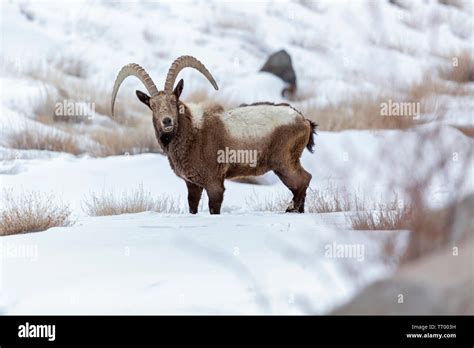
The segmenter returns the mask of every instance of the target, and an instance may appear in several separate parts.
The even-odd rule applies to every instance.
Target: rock
[[[391,277],[385,280],[379,281],[369,286],[357,295],[348,303],[335,310],[331,314],[344,315],[474,315],[474,268],[473,260],[474,254],[474,238],[470,238],[459,245],[449,245],[438,251],[404,265]]]
[[[269,57],[266,62],[260,70],[261,71],[268,72],[273,74],[279,77],[289,85],[286,88],[282,90],[282,95],[290,98],[293,97],[296,92],[296,88],[297,84],[295,71],[294,70],[292,64],[291,56],[284,50],[280,50]]]

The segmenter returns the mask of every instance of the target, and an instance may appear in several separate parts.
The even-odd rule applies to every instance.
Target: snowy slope
[[[138,2],[76,1],[62,7],[61,3],[27,2],[2,2],[2,33],[15,31],[15,35],[3,35],[2,59],[23,67],[29,63],[48,62],[73,57],[87,63],[85,78],[108,88],[122,66],[130,62],[139,63],[150,72],[158,86],[163,85],[167,70],[173,59],[183,54],[191,54],[203,61],[215,77],[221,89],[218,93],[213,91],[203,77],[191,71],[183,71],[183,77],[187,83],[184,92],[205,87],[212,97],[224,100],[231,98],[236,103],[251,102],[256,92],[262,99],[276,101],[281,98],[277,80],[255,72],[262,66],[269,54],[281,48],[287,49],[292,55],[301,90],[320,103],[335,102],[365,91],[394,90],[405,88],[441,63],[450,63],[453,54],[472,49],[472,2],[466,2],[464,11],[441,5],[436,1],[408,2],[406,10],[383,1],[321,1],[315,2],[266,1],[245,3],[222,1],[199,1],[157,2]],[[127,86],[140,86],[138,82],[127,82]]]
[[[168,313],[221,314],[280,314],[323,313],[350,296],[363,284],[385,276],[390,269],[383,261],[378,241],[371,233],[337,230],[326,225],[324,218],[312,215],[298,215],[262,213],[184,216],[142,213],[140,214],[81,219],[72,228],[52,228],[48,232],[5,237],[0,240],[3,250],[20,255],[3,258],[1,311],[11,314],[128,314],[137,313],[160,314]],[[364,246],[363,258],[325,258],[326,247],[334,243],[350,243]],[[403,234],[395,244],[399,249],[403,246]]]

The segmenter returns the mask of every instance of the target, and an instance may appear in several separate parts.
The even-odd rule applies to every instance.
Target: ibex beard
[[[136,90],[137,98],[150,108],[153,114],[153,124],[157,140],[168,159],[171,167],[175,174],[183,179],[187,185],[189,210],[193,214],[197,213],[203,189],[205,189],[209,199],[209,210],[211,214],[220,214],[224,193],[224,180],[231,178],[262,175],[269,171],[273,171],[293,194],[293,198],[286,211],[303,213],[304,209],[306,192],[312,177],[301,165],[300,158],[305,147],[313,153],[314,135],[317,125],[311,121],[304,118],[302,114],[288,104],[275,104],[266,102],[244,105],[225,111],[222,106],[215,104],[185,104],[180,99],[184,84],[182,78],[173,90],[178,73],[186,67],[191,67],[201,72],[218,91],[217,83],[204,65],[194,57],[183,56],[176,59],[169,69],[163,91],[159,91],[146,71],[137,64],[128,64],[121,69],[115,82],[111,100],[112,115],[118,89],[125,78],[132,75],[140,79],[147,89],[150,95]],[[219,151],[227,148],[245,151],[257,151],[256,164],[251,166],[246,163],[218,160]]]

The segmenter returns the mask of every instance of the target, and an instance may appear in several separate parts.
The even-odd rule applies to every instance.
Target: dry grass
[[[110,112],[110,90],[89,83],[78,77],[83,76],[81,60],[69,60],[63,57],[46,66],[40,64],[29,66],[22,71],[6,64],[2,68],[23,76],[37,80],[42,83],[41,96],[41,103],[36,106],[32,118],[48,126],[52,130],[41,132],[36,129],[29,128],[24,131],[10,135],[8,141],[11,147],[17,149],[29,149],[65,152],[76,155],[84,153],[100,157],[113,155],[134,154],[146,152],[161,152],[156,140],[149,112],[136,98],[133,94],[128,95],[124,93],[117,101],[113,119]],[[87,115],[83,117],[67,117],[55,115],[56,105],[65,101],[75,103],[93,103],[96,118],[101,115],[110,117],[112,121],[104,121],[96,122]],[[79,134],[83,139],[83,148],[78,147]]]
[[[72,55],[68,56],[60,55],[49,56],[48,63],[58,70],[67,75],[78,78],[85,78],[88,74],[88,65],[82,57]]]
[[[381,116],[381,104],[387,102],[388,98],[378,98],[366,96],[347,101],[337,105],[331,105],[323,107],[319,107],[309,104],[302,104],[298,109],[308,118],[318,123],[320,130],[327,131],[340,131],[352,129],[406,129],[417,123],[413,117],[405,116]]]
[[[351,209],[351,202],[350,198],[345,189],[341,190],[335,184],[331,183],[323,190],[318,190],[308,189],[306,199],[306,211],[310,213],[319,213],[338,212],[347,211]]]
[[[368,211],[364,209],[358,209],[355,213],[347,214],[348,217],[354,230],[397,230],[408,229],[411,225],[413,211],[410,206],[400,206],[397,199],[388,204],[377,204],[377,208],[373,211]]]
[[[298,94],[294,106],[302,112],[304,116],[316,122],[322,131],[341,131],[355,129],[407,129],[424,122],[412,116],[381,116],[382,105],[390,100],[393,103],[415,103],[411,105],[419,105],[419,114],[437,113],[444,106],[436,104],[436,97],[440,95],[461,96],[468,96],[471,92],[461,83],[474,80],[474,66],[472,57],[467,54],[459,56],[459,67],[443,70],[440,74],[444,79],[434,77],[429,74],[425,75],[421,81],[413,84],[402,96],[393,97],[381,95],[361,95],[349,100],[340,103],[320,107],[304,100],[310,99],[312,95]],[[456,84],[450,83],[446,80],[461,82]]]
[[[88,152],[94,156],[101,157],[119,155],[132,155],[142,153],[157,153],[162,151],[156,139],[151,124],[150,127],[130,128],[123,131],[117,130],[111,130],[103,129],[91,131],[88,136],[97,143],[97,146],[91,146],[91,148]]]
[[[4,190],[2,196],[2,210],[0,213],[0,235],[8,235],[42,231],[52,227],[63,226],[68,226],[72,224],[69,219],[70,211],[66,205],[56,202],[53,196],[35,191],[23,193],[22,195],[14,196],[11,191]]]
[[[112,117],[110,105],[111,90],[106,88],[95,88],[94,93],[95,112],[109,117],[116,123],[129,127],[136,127],[140,125],[143,120],[147,120],[151,128],[151,111],[136,98],[135,91],[128,91],[128,93],[124,91],[117,96],[114,108],[114,114]],[[76,92],[77,95],[87,99],[91,97],[89,87],[85,85],[85,88]]]
[[[179,206],[179,201],[168,196],[160,196],[154,199],[150,192],[145,191],[141,184],[138,188],[130,192],[124,192],[121,194],[117,194],[113,192],[103,192],[99,194],[93,193],[88,196],[84,201],[84,211],[91,216],[103,216],[138,213],[148,211],[153,211],[161,213],[183,213]]]
[[[408,98],[411,101],[420,103],[420,111],[426,113],[434,112],[436,108],[436,105],[431,97],[436,96],[442,94],[454,94],[455,92],[450,90],[443,81],[436,80],[430,76],[425,76],[420,83],[414,83],[407,92]]]
[[[474,59],[469,51],[464,51],[457,55],[453,55],[452,59],[449,62],[449,67],[444,67],[440,69],[440,76],[446,80],[453,81],[459,83],[465,83],[474,81]]]
[[[7,140],[9,148],[18,149],[23,149],[44,150],[70,153],[76,155],[83,153],[82,149],[79,146],[76,139],[72,136],[59,131],[46,132],[46,131],[41,132],[36,128],[25,128],[25,129],[9,135]]]
[[[194,90],[184,96],[183,99],[188,103],[197,103],[210,106],[217,104],[222,106],[225,110],[234,108],[238,106],[230,101],[216,95],[216,99],[212,99],[209,95],[205,90]]]
[[[405,229],[410,231],[405,252],[402,258],[402,262],[409,261],[425,255],[449,243],[457,243],[469,234],[466,229],[458,228],[458,224],[463,222],[467,226],[466,219],[458,219],[456,214],[464,197],[470,176],[468,175],[474,153],[474,149],[467,147],[461,148],[458,142],[460,137],[445,136],[446,126],[441,124],[437,126],[416,128],[416,142],[411,147],[411,155],[400,158],[399,153],[391,148],[380,148],[380,166],[396,166],[398,174],[392,178],[393,182],[388,184],[399,188],[407,204],[403,206],[392,205],[376,207],[375,211],[352,215],[353,228],[371,229],[376,228]],[[450,195],[442,195],[453,203],[443,209],[433,208],[434,203],[440,204],[433,190],[439,190],[440,185]],[[454,155],[453,151],[458,152],[463,161],[458,161]],[[406,178],[400,187],[399,177]]]
[[[340,212],[349,211],[355,209],[364,209],[364,204],[357,198],[357,194],[351,195],[348,194],[345,188],[339,188],[333,183],[329,183],[324,190],[316,190],[309,188],[307,191],[305,202],[305,211],[308,213],[319,213]],[[247,198],[246,202],[254,211],[284,212],[290,203],[292,197],[290,193],[280,193],[267,196],[262,200],[255,192],[253,195]]]
[[[405,188],[406,194],[409,198],[414,210],[410,228],[411,232],[408,247],[404,256],[404,260],[410,260],[435,250],[448,243],[457,243],[469,235],[468,228],[463,230],[458,227],[459,223],[466,222],[467,218],[459,219],[456,214],[464,198],[464,191],[460,188],[467,187],[470,179],[468,174],[474,153],[473,147],[465,149],[463,153],[464,161],[457,164],[458,169],[454,174],[451,169],[456,163],[453,159],[453,149],[455,145],[452,139],[444,140],[441,135],[442,126],[428,132],[421,134],[414,155],[416,163],[425,163],[423,167],[417,166],[417,175],[412,177],[408,182]],[[431,187],[435,185],[436,178],[449,187],[452,204],[442,209],[434,210],[430,207]]]
[[[72,78],[68,75],[58,70],[36,66],[24,73],[28,77],[36,79],[44,84],[43,93],[43,102],[35,110],[34,118],[43,123],[50,125],[60,122],[85,123],[92,123],[88,117],[58,117],[55,113],[55,107],[56,103],[61,103],[65,100],[78,103],[93,103],[95,113],[110,117],[115,122],[119,124],[132,127],[137,125],[144,118],[149,118],[147,112],[147,108],[140,103],[133,93],[128,95],[124,93],[118,97],[115,106],[114,116],[112,117],[110,105],[111,90],[87,82],[81,79]]]
[[[246,198],[246,204],[251,207],[255,211],[278,212],[284,212],[288,206],[291,200],[290,194],[284,194],[280,193],[267,196],[262,199],[254,192],[252,196]]]

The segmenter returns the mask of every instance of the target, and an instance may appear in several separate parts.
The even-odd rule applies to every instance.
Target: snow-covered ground
[[[136,214],[95,218],[79,219],[74,227],[52,228],[46,232],[1,238],[4,255],[2,273],[2,311],[6,313],[25,314],[155,313],[246,314],[250,313],[273,314],[323,313],[353,294],[361,285],[387,275],[390,267],[383,262],[380,240],[371,233],[357,232],[333,228],[326,222],[332,218],[310,214],[296,215],[266,213],[224,214],[220,216],[200,215],[167,215],[152,213]],[[350,258],[330,257],[326,250],[340,244],[357,245],[360,249]],[[403,240],[403,234],[394,243],[401,250]]]
[[[49,129],[53,126],[36,121],[34,110],[45,102],[48,92],[62,93],[52,81],[41,83],[31,77],[28,69],[79,60],[82,73],[69,79],[109,91],[121,66],[134,61],[147,69],[158,86],[162,86],[171,61],[183,54],[192,55],[204,62],[218,82],[220,91],[213,91],[207,81],[196,72],[184,70],[184,100],[195,91],[206,91],[210,98],[232,104],[281,100],[282,81],[270,74],[257,72],[270,54],[284,47],[291,55],[298,79],[299,106],[327,106],[370,93],[400,95],[439,66],[451,64],[452,55],[466,50],[473,53],[473,3],[467,0],[463,10],[433,1],[399,1],[400,7],[385,1],[204,1],[142,2],[83,2],[3,1],[1,5],[0,146],[0,186],[19,194],[32,189],[50,193],[70,204],[76,223],[71,227],[57,227],[44,232],[0,237],[0,312],[8,314],[93,313],[270,313],[276,314],[325,313],[370,282],[389,275],[406,239],[406,231],[353,231],[343,213],[293,215],[273,212],[257,212],[249,202],[283,194],[288,191],[272,173],[265,176],[263,186],[227,182],[222,216],[209,216],[205,202],[199,215],[145,213],[103,217],[87,217],[82,208],[84,199],[90,192],[134,190],[139,184],[154,195],[175,196],[186,208],[186,184],[172,173],[166,158],[159,154],[126,155],[98,158],[45,151],[9,149],[8,138],[12,131],[26,129]],[[428,124],[410,130],[318,132],[314,155],[305,151],[301,162],[313,174],[312,189],[321,190],[331,184],[362,192],[370,198],[390,197],[395,190],[403,198],[402,186],[418,175],[426,175],[421,165],[430,159],[430,154],[417,152],[419,135],[434,125]],[[456,157],[448,168],[448,177],[456,177],[472,159],[473,140],[449,125],[472,126],[472,84],[465,84],[471,96],[439,96],[438,103],[447,108],[438,148]],[[472,179],[460,188],[445,177],[435,177],[430,192],[433,206],[442,206],[457,194],[474,192]],[[359,257],[330,257],[326,252],[340,246],[362,247]],[[143,87],[131,78],[125,82],[117,100],[119,106],[135,90]],[[96,113],[91,123],[108,128],[106,116]],[[391,258],[384,254],[386,242],[392,236],[395,248]],[[403,165],[384,163],[381,158],[403,158]],[[464,175],[474,177],[472,164]]]

